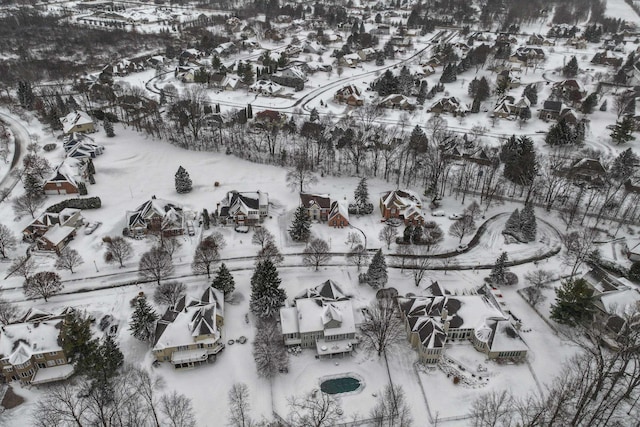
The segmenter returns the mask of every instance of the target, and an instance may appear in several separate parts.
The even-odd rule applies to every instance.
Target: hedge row
[[[64,208],[88,209],[97,209],[101,207],[101,199],[98,197],[90,197],[88,198],[83,198],[69,199],[53,205],[47,208],[47,212],[53,213],[57,213],[61,212]]]

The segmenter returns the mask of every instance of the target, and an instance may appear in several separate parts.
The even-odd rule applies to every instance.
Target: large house
[[[422,203],[418,195],[409,190],[393,190],[383,194],[380,199],[380,208],[382,216],[386,219],[397,218],[403,220],[406,225],[414,224],[414,225],[424,223],[426,214],[422,210]]]
[[[530,107],[530,102],[527,97],[522,97],[516,102],[514,97],[510,96],[505,96],[499,100],[495,107],[492,114],[496,117],[504,118],[513,117],[519,117],[521,111],[525,110]]]
[[[65,354],[62,345],[60,332],[67,310],[56,316],[39,310],[31,309],[18,322],[6,325],[0,328],[0,365],[2,369],[2,378],[3,382],[19,381],[25,384],[42,384],[67,379],[73,374],[74,368]]]
[[[222,224],[229,225],[244,225],[251,226],[260,223],[268,215],[269,209],[269,203],[268,194],[260,191],[254,192],[246,192],[230,191],[222,201],[218,203],[216,212],[219,220]]]
[[[318,221],[327,221],[331,210],[331,201],[328,195],[320,195],[316,194],[300,193],[300,198],[301,206],[305,208],[308,216],[311,220]]]
[[[476,295],[447,296],[442,292],[435,292],[439,295],[404,297],[399,297],[397,301],[402,319],[405,325],[409,341],[418,352],[419,360],[426,363],[436,363],[440,360],[448,340],[470,340],[476,350],[485,354],[490,359],[500,359],[521,360],[525,358],[528,348],[519,335],[509,316],[503,312],[494,292],[484,285]]]
[[[258,80],[248,88],[249,92],[254,92],[266,96],[274,96],[282,92],[283,92],[284,88],[280,85],[274,81],[264,80]]]
[[[345,103],[352,106],[362,106],[364,103],[364,98],[361,91],[357,86],[350,84],[339,89],[334,95],[334,100],[339,103]]]
[[[43,184],[44,193],[48,195],[73,194],[79,194],[83,195],[87,193],[86,183],[89,179],[88,163],[81,159],[67,157],[53,172],[50,178],[46,179]]]
[[[328,280],[318,286],[304,291],[294,299],[293,305],[280,309],[280,318],[283,337],[286,346],[299,346],[303,348],[315,348],[317,353],[318,357],[332,357],[338,355],[350,354],[357,344],[356,335],[356,318],[350,298],[346,296],[335,282]]]
[[[175,306],[169,307],[163,316],[156,325],[154,346],[152,352],[158,362],[171,362],[176,369],[194,367],[215,360],[215,355],[225,348],[222,337],[222,329],[224,322],[224,297],[222,293],[213,287],[207,287],[200,299],[187,296],[182,296]]]
[[[60,119],[63,127],[63,131],[65,134],[78,133],[95,132],[95,128],[94,123],[91,117],[85,112],[77,110],[68,114],[64,117]]]
[[[180,205],[165,200],[157,199],[154,195],[151,199],[141,205],[134,211],[127,211],[126,216],[126,225],[130,237],[141,237],[150,234],[161,234],[166,237],[185,234],[186,222],[183,209]]]
[[[23,230],[23,240],[29,242],[34,242],[40,237],[44,235],[48,230],[57,225],[64,227],[70,227],[77,228],[81,226],[83,222],[83,220],[80,209],[70,208],[65,208],[58,213],[46,212],[35,219]]]
[[[341,228],[349,226],[349,217],[348,208],[345,204],[338,201],[333,201],[331,204],[331,209],[328,216],[328,225],[331,227],[336,227]]]
[[[449,113],[455,116],[463,116],[467,114],[470,110],[469,106],[461,102],[458,98],[454,97],[446,97],[448,98],[443,98],[434,103],[429,109],[428,112],[437,113],[435,114]]]

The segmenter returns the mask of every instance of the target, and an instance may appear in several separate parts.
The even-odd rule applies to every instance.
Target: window
[[[47,366],[52,367],[50,366],[55,366],[55,361],[53,360],[48,360],[47,362]]]
[[[188,345],[183,345],[185,346],[178,346],[177,349],[179,351],[188,350]]]
[[[61,365],[65,364],[65,360],[63,359],[56,359],[56,363],[59,365]]]
[[[49,352],[48,355],[51,356],[56,356],[58,353],[58,351],[52,351],[54,352]]]
[[[38,364],[38,368],[42,369],[46,368],[46,364],[44,363],[38,363],[37,366]]]
[[[42,359],[45,357],[41,354],[35,354],[35,358],[38,359]]]

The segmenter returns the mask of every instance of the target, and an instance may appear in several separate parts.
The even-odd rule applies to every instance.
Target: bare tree
[[[280,265],[284,260],[283,256],[273,241],[268,241],[264,246],[258,253],[256,257],[256,264],[264,261],[268,259],[276,266]]]
[[[473,402],[470,414],[472,418],[474,427],[490,427],[503,426],[508,427],[514,425],[512,411],[515,404],[513,396],[508,390],[497,390],[484,394]]]
[[[253,346],[253,355],[258,373],[258,375],[264,378],[271,379],[279,372],[288,368],[288,355],[280,332],[276,323],[270,320],[260,320],[256,327],[257,331]]]
[[[23,291],[28,298],[36,298],[41,297],[48,302],[48,298],[60,292],[63,287],[59,275],[53,272],[46,272],[39,272],[27,278],[23,286]]]
[[[390,249],[390,245],[394,242],[397,235],[397,229],[387,223],[380,232],[378,237],[381,242],[386,243],[388,251]]]
[[[7,258],[7,251],[15,249],[17,241],[16,237],[13,233],[8,227],[3,224],[0,224],[0,254],[3,258]]]
[[[465,214],[462,219],[456,220],[451,226],[449,230],[449,234],[454,237],[459,237],[459,243],[461,243],[463,238],[467,235],[471,233],[476,230],[476,225],[474,220],[472,216]]]
[[[366,264],[369,258],[369,255],[362,245],[358,245],[350,251],[346,256],[348,262],[353,265],[357,266],[357,270],[360,271],[362,266]]]
[[[371,411],[371,417],[374,421],[372,426],[379,427],[410,427],[413,422],[409,405],[407,401],[403,388],[399,385],[394,386],[386,385],[384,391],[379,396],[374,407]]]
[[[26,154],[23,161],[24,170],[26,174],[34,175],[38,177],[42,180],[50,173],[52,169],[51,166],[46,158],[39,156],[35,154]]]
[[[107,250],[104,257],[107,263],[118,262],[120,268],[124,267],[124,262],[129,259],[130,259],[133,254],[133,249],[130,243],[120,236],[116,236],[114,237],[105,237],[102,241],[106,244]]]
[[[156,281],[159,286],[161,281],[171,275],[174,271],[174,266],[170,256],[161,248],[156,246],[142,255],[139,264],[139,273],[142,278]]]
[[[403,332],[403,326],[397,312],[397,307],[393,299],[389,298],[381,298],[369,307],[365,316],[365,319],[360,328],[363,339],[365,345],[376,351],[379,357],[389,348],[397,344]]]
[[[175,390],[167,394],[163,395],[160,400],[160,410],[164,416],[164,420],[162,425],[166,425],[172,427],[192,427],[196,426],[195,414],[193,408],[191,400],[186,396],[177,392]]]
[[[249,391],[247,385],[243,383],[234,383],[228,393],[229,423],[231,426],[238,427],[251,427],[253,424],[249,415],[250,406]]]
[[[440,261],[441,266],[443,267],[444,273],[446,275],[448,270],[452,269],[454,270],[458,263],[457,262],[454,257],[447,257],[445,258],[441,258]]]
[[[594,230],[587,230],[579,232],[575,231],[567,234],[562,237],[566,248],[565,261],[571,268],[570,275],[573,277],[577,272],[580,267],[594,252],[594,246],[593,241],[594,237]]]
[[[554,274],[550,271],[537,269],[527,272],[524,276],[524,278],[529,285],[533,287],[539,288],[543,288],[552,281],[554,280]]]
[[[362,244],[362,240],[359,233],[355,232],[349,232],[345,243],[349,245],[352,250],[354,246]]]
[[[307,266],[314,267],[317,272],[320,266],[326,264],[330,260],[332,256],[329,251],[329,246],[326,241],[318,238],[313,238],[305,248],[303,252],[303,264]]]
[[[142,398],[145,410],[150,414],[153,419],[156,426],[162,425],[160,421],[159,407],[160,395],[160,390],[164,388],[165,384],[161,376],[156,376],[144,369],[131,366],[128,367],[126,375],[130,376],[134,387],[138,396]]]
[[[38,400],[32,414],[32,425],[40,427],[51,427],[73,425],[80,427],[86,424],[85,415],[88,408],[85,400],[78,396],[78,389],[70,382],[65,381],[57,385],[48,389],[43,397]]]
[[[288,418],[291,425],[295,427],[328,427],[336,425],[340,419],[340,413],[342,412],[337,400],[332,395],[318,391],[307,393],[301,397],[289,397],[288,401],[290,409]]]
[[[18,319],[20,311],[18,307],[14,304],[10,302],[0,298],[0,323],[4,325],[10,324]]]
[[[308,160],[305,155],[299,155],[293,168],[288,171],[286,177],[287,184],[290,188],[292,192],[295,191],[303,192],[308,187],[316,183],[318,179],[314,172],[312,171],[310,162]]]
[[[208,278],[210,278],[212,265],[220,259],[220,241],[214,235],[210,235],[201,241],[196,249],[192,266],[193,273],[199,274],[206,273]],[[213,233],[217,235],[221,233]]]
[[[406,245],[402,244],[404,245],[398,245],[396,254],[397,254],[400,259],[401,274],[402,273],[404,273],[404,270],[407,264],[407,262],[413,254],[414,253],[413,249],[411,245]]]
[[[84,263],[84,261],[77,251],[73,249],[67,247],[62,250],[58,255],[55,265],[56,269],[61,270],[69,270],[72,274],[74,273],[73,269],[80,265]]]
[[[13,209],[15,214],[19,217],[23,215],[28,214],[33,218],[35,218],[35,213],[43,206],[44,202],[44,197],[35,194],[29,193],[25,193],[24,195],[17,197],[13,199]]]
[[[14,274],[18,274],[26,279],[32,274],[35,269],[35,263],[31,257],[21,256],[16,258],[9,268],[9,272],[5,278],[5,279]]]
[[[528,302],[535,308],[538,304],[546,299],[542,292],[540,288],[535,286],[529,286],[522,289],[523,295]]]
[[[265,246],[268,242],[274,242],[275,238],[273,234],[265,227],[259,227],[255,229],[252,238],[252,244],[260,245],[262,250]]]
[[[161,305],[175,306],[180,298],[185,294],[186,290],[186,286],[181,282],[173,281],[164,282],[157,286],[154,292],[153,298],[155,303]]]
[[[411,269],[411,273],[416,287],[419,287],[427,271],[431,264],[431,259],[426,256],[422,255],[414,257],[410,260],[409,265]]]
[[[158,242],[158,246],[160,247],[172,258],[175,253],[183,246],[180,240],[175,237],[163,237],[161,234]]]

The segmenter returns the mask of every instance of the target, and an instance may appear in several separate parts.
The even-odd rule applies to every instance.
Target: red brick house
[[[174,203],[159,199],[154,196],[151,199],[140,206],[134,211],[128,211],[126,215],[127,227],[130,236],[137,237],[141,237],[150,234],[161,234],[166,237],[171,236],[181,235],[185,233],[186,224],[182,207]]]
[[[357,86],[353,85],[347,85],[337,91],[334,95],[334,100],[339,103],[345,103],[352,106],[363,106],[364,100],[361,90]]]
[[[305,209],[309,218],[312,220],[321,221],[327,221],[331,210],[331,201],[328,195],[323,195],[300,193],[301,204]]]
[[[36,238],[36,243],[38,250],[60,253],[68,244],[75,237],[76,231],[75,227],[67,226],[57,224],[48,229],[46,233],[37,239]]]
[[[328,225],[331,227],[337,227],[341,228],[349,225],[349,217],[348,208],[344,204],[337,201],[331,202],[331,209],[328,218]]]
[[[405,225],[414,224],[423,224],[425,221],[425,215],[422,211],[422,203],[419,197],[414,193],[408,190],[394,190],[383,194],[380,200],[380,208],[382,216],[386,219],[397,218],[403,220]]]

